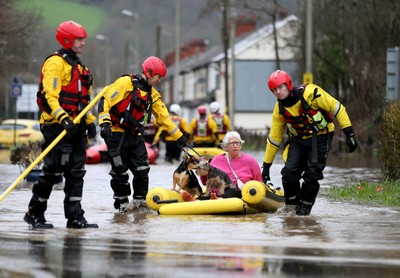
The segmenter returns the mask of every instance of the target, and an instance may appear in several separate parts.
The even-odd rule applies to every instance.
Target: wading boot
[[[89,224],[83,216],[82,216],[78,218],[80,219],[68,219],[66,227],[68,228],[77,229],[94,228],[98,228],[98,225],[96,224]]]
[[[147,200],[139,199],[132,199],[130,207],[133,209],[142,208],[146,208],[148,207],[146,201]]]
[[[298,205],[296,207],[296,214],[301,216],[305,216],[310,214],[313,205],[314,204],[303,201],[299,201]]]
[[[129,207],[129,199],[127,198],[125,198],[121,200],[119,199],[115,199],[114,204],[115,210],[116,208],[119,212],[119,213],[123,214],[127,212]]]
[[[50,223],[48,223],[43,215],[40,216],[30,215],[28,211],[23,218],[25,222],[32,226],[32,229],[49,229],[53,228],[53,225]]]

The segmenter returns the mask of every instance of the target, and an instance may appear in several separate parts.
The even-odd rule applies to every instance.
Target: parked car
[[[24,143],[30,141],[34,142],[39,141],[43,141],[44,139],[42,134],[40,131],[40,125],[38,120],[24,119],[17,119],[15,122],[15,119],[8,119],[2,121],[0,125],[0,148],[9,148],[16,143]]]

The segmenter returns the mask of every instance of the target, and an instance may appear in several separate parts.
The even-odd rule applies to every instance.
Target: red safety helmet
[[[271,74],[268,80],[268,86],[271,91],[277,87],[282,84],[286,84],[287,85],[289,90],[292,91],[293,87],[293,85],[292,81],[290,77],[286,72],[281,70],[277,70]]]
[[[199,115],[205,115],[206,114],[207,108],[204,106],[200,106],[197,108]]]
[[[158,74],[162,77],[165,78],[167,71],[166,67],[163,61],[159,58],[154,56],[150,56],[143,62],[142,66],[144,74],[145,74],[149,73],[150,77],[152,77],[156,74]]]
[[[56,38],[63,48],[68,49],[72,48],[74,43],[74,39],[79,38],[84,38],[88,37],[86,31],[83,26],[75,22],[70,20],[71,21],[66,21],[61,23],[58,27],[56,33]],[[68,42],[65,41],[65,39],[68,39]]]

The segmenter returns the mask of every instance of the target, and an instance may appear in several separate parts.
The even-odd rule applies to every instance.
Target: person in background
[[[75,118],[86,106],[90,100],[93,80],[90,72],[77,55],[82,53],[85,45],[86,31],[83,26],[73,21],[65,21],[60,24],[56,31],[56,40],[61,44],[61,49],[47,57],[43,65],[40,78],[39,91],[37,97],[38,106],[42,111],[40,119],[42,133],[45,140],[41,147],[44,151],[59,135],[64,129],[67,133],[44,158],[43,171],[38,180],[33,186],[32,191],[33,195],[28,206],[28,210],[23,219],[34,228],[53,228],[53,225],[46,221],[44,214],[47,209],[47,203],[54,185],[60,181],[60,176],[63,172],[65,178],[64,191],[65,195],[64,202],[64,214],[67,221],[66,227],[78,229],[85,228],[98,228],[98,224],[90,224],[86,221],[81,204],[85,173],[86,145],[88,137],[92,139],[96,136],[95,116],[89,112],[79,123],[72,122]]]
[[[152,144],[154,140],[156,135],[159,130],[160,129],[155,120],[154,115],[152,115],[150,122],[151,123],[145,123],[144,126],[144,138],[145,142]],[[158,144],[154,145],[158,147]],[[176,141],[174,141],[175,143],[176,146]]]
[[[209,114],[209,118],[212,118],[215,122],[217,126],[216,140],[215,143],[217,147],[221,147],[221,143],[226,133],[231,130],[231,122],[227,114],[225,113],[221,113],[220,110],[220,104],[215,101],[210,104],[210,109],[211,113]]]
[[[148,191],[149,179],[148,174],[150,170],[143,132],[145,123],[149,123],[153,114],[157,124],[169,133],[172,138],[176,140],[181,148],[187,146],[187,141],[183,134],[173,122],[159,92],[155,88],[166,76],[167,70],[163,61],[158,57],[150,56],[142,64],[143,72],[136,74],[127,74],[120,77],[113,83],[107,86],[102,90],[106,90],[104,97],[100,100],[98,108],[99,116],[99,122],[101,130],[100,134],[107,144],[112,169],[109,173],[111,177],[110,185],[114,193],[114,208],[121,213],[125,213],[129,207],[129,197],[131,193],[128,170],[132,171],[133,177],[132,183],[133,191],[132,207],[146,207],[145,199]]]
[[[221,143],[222,149],[226,151],[226,153],[217,155],[209,162],[214,166],[227,173],[231,180],[236,185],[236,189],[232,188],[228,189],[222,197],[228,198],[229,197],[236,197],[241,198],[241,189],[246,182],[253,180],[263,182],[259,165],[255,158],[241,151],[241,148],[245,141],[242,140],[240,134],[235,131],[228,131],[225,135]],[[205,185],[207,180],[207,176],[200,176],[201,182]]]
[[[214,147],[215,145],[216,135],[218,128],[214,120],[208,117],[207,112],[207,108],[204,106],[200,106],[197,108],[198,116],[192,119],[190,126],[192,132],[191,137],[191,141],[194,147]]]
[[[334,131],[333,115],[337,120],[346,136],[346,142],[351,153],[358,147],[351,122],[345,108],[341,103],[320,87],[314,84],[305,84],[294,88],[291,77],[284,71],[278,70],[269,75],[268,87],[277,98],[272,117],[272,123],[266,146],[262,175],[266,184],[270,179],[270,168],[283,139],[284,132],[286,126],[289,137],[288,153],[282,173],[282,184],[285,192],[286,204],[294,206],[297,215],[309,215],[314,204],[320,187],[319,180],[323,180],[323,171],[325,167]],[[304,179],[301,186],[300,179]]]
[[[165,161],[173,163],[173,160],[181,161],[181,154],[182,150],[178,146],[175,141],[173,137],[168,134],[165,130],[160,128],[157,133],[153,141],[153,145],[157,145],[161,139],[166,143],[166,148]],[[190,137],[191,132],[190,127],[188,123],[185,118],[181,117],[181,107],[177,104],[172,104],[169,109],[170,115],[172,121],[181,131],[186,138]]]

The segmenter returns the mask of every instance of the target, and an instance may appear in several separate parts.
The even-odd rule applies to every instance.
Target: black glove
[[[262,174],[262,178],[264,183],[267,184],[268,181],[270,181],[270,169],[272,165],[272,163],[268,163],[264,162],[263,163],[262,169],[263,167]]]
[[[354,132],[352,127],[351,126],[343,129],[343,131],[346,136],[346,143],[349,149],[350,154],[351,153],[355,151],[357,149],[358,145],[356,141]]]
[[[100,136],[105,140],[107,140],[112,137],[112,133],[110,123],[103,123],[99,126],[101,127]]]
[[[94,139],[96,136],[97,132],[96,127],[94,123],[92,123],[88,125],[87,128],[87,135],[89,139]]]
[[[68,117],[67,117],[62,120],[61,124],[65,130],[66,130],[67,134],[74,134],[77,130],[77,128],[73,121]]]
[[[185,148],[188,144],[188,143],[185,137],[183,136],[181,136],[177,141],[177,146],[182,149],[183,148]]]

